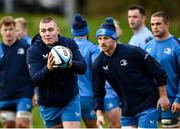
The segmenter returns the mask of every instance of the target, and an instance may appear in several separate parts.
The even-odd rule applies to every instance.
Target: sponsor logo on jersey
[[[150,54],[146,53],[144,59],[145,61],[149,55]]]
[[[78,117],[80,117],[80,113],[76,112],[75,111],[75,116]]]
[[[42,54],[43,58],[46,59],[48,58],[48,54]]]
[[[104,70],[105,71],[109,70],[108,65],[102,67]]]

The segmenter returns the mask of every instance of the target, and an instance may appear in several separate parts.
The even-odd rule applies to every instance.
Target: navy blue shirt
[[[93,88],[95,104],[95,110],[103,110],[104,97],[105,93],[104,84],[105,86],[105,79],[109,82],[117,94],[120,98],[122,102],[122,116],[133,116],[143,111],[152,107],[156,107],[157,102],[159,97],[158,87],[166,84],[167,77],[166,73],[162,68],[159,63],[156,62],[150,55],[140,48],[134,46],[118,44],[112,56],[111,57],[107,56],[102,52],[97,58],[94,63],[93,68]]]
[[[51,71],[48,70],[47,65],[48,54],[51,50],[51,48],[44,44],[39,35],[38,35],[32,40],[32,44],[28,50],[27,55],[27,62],[31,79],[36,84],[38,93],[38,101],[39,105],[48,106],[52,106],[56,107],[57,106],[62,107],[69,103],[78,93],[77,80],[76,74],[81,74],[85,73],[86,69],[86,64],[82,56],[76,43],[71,39],[59,36],[59,42],[56,42],[55,45],[61,45],[69,48],[72,52],[73,56],[72,63],[73,63],[71,68],[58,68]]]
[[[23,97],[32,98],[34,91],[33,92],[34,87],[31,81],[30,80],[28,69],[26,63],[26,52],[29,46],[29,44],[25,43],[24,40],[17,40],[14,44],[10,46],[6,46],[4,43],[0,44],[1,54],[0,61],[0,101],[6,101],[11,100],[18,99]]]

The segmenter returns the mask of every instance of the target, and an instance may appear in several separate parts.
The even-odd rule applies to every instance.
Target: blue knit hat
[[[96,37],[103,36],[111,37],[113,40],[118,40],[117,34],[116,31],[116,27],[115,29],[113,18],[110,17],[106,18],[105,24],[104,22],[97,31],[96,33]]]
[[[89,32],[89,30],[86,20],[84,20],[82,16],[79,14],[75,14],[73,20],[73,22],[71,30],[73,36],[80,36],[87,35]]]

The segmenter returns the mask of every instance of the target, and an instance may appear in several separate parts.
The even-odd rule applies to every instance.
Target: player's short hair
[[[133,5],[129,6],[128,10],[137,10],[135,9],[139,10],[140,14],[144,16],[146,15],[146,13],[144,7],[140,5]]]
[[[169,22],[169,17],[167,13],[163,11],[160,11],[153,13],[151,17],[162,17],[164,22],[167,23]]]
[[[24,29],[27,28],[27,20],[26,19],[22,17],[17,17],[19,18],[15,18],[16,25],[18,23],[20,23]]]
[[[15,26],[16,23],[15,22],[13,17],[11,16],[6,16],[2,18],[0,22],[0,27],[1,29],[2,25],[7,26],[11,25]]]
[[[45,18],[41,19],[40,23],[48,23],[52,21],[56,23],[55,19],[53,17],[47,16],[49,17],[43,17]]]

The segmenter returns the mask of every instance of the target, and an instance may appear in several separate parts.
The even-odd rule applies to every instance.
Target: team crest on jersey
[[[164,53],[170,55],[172,53],[172,49],[170,48],[165,48],[164,51]]]
[[[128,64],[126,59],[122,59],[121,61],[120,59],[120,66],[127,66]]]
[[[26,54],[25,53],[25,52],[24,48],[20,48],[17,50],[17,54],[22,55]]]

